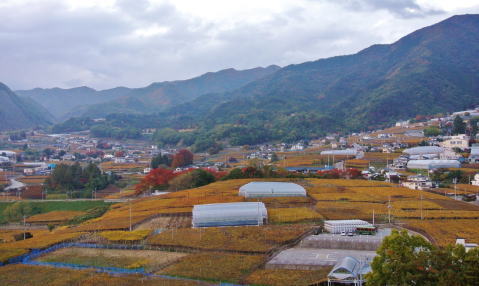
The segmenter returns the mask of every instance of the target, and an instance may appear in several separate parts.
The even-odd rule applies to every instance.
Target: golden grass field
[[[299,237],[307,231],[311,229],[311,226],[296,224],[298,225],[277,225],[255,226],[222,227],[200,228],[193,228],[171,229],[148,238],[148,244],[163,246],[174,246],[208,250],[217,250],[240,251],[264,253],[269,251],[281,245],[292,241]]]
[[[269,222],[274,223],[293,223],[309,221],[316,222],[323,218],[319,213],[312,209],[304,207],[298,208],[268,208],[268,216]]]
[[[53,211],[45,213],[34,215],[27,218],[26,221],[27,223],[46,224],[57,224],[68,221],[68,220],[72,219],[77,216],[85,214],[85,212],[79,211]]]
[[[129,232],[131,231],[108,231],[100,232],[99,235],[109,241],[114,242],[130,242],[139,241],[144,239],[149,235],[151,231],[147,229],[148,230],[136,230]]]
[[[231,254],[210,252],[208,253],[199,253],[190,255],[183,258],[177,263],[174,264],[159,272],[160,274],[164,274],[176,276],[228,282],[239,282],[243,280],[248,273],[262,264],[264,260],[264,256],[260,255]]]
[[[17,180],[23,183],[28,185],[35,184],[43,184],[48,177],[49,176],[24,176],[17,179]]]
[[[23,265],[21,264],[16,264],[0,267],[0,285],[17,286],[33,285],[52,286],[96,286],[100,285],[105,286],[155,286],[159,285],[166,286],[190,286],[209,285],[206,283],[202,284],[195,281],[177,280],[158,278],[147,278],[142,275],[130,275],[114,276],[101,273],[97,273],[91,270],[81,270],[59,269],[51,267]]]
[[[188,255],[187,253],[150,250],[129,250],[109,249],[87,248],[79,248],[73,247],[71,248],[63,248],[47,254],[37,259],[38,261],[49,262],[56,262],[67,263],[99,267],[115,267],[131,269],[142,267],[149,272],[157,271],[163,267],[171,264]]]
[[[299,286],[307,286],[312,284],[316,282],[323,281],[331,269],[331,267],[325,267],[320,270],[299,270],[277,269],[261,269],[257,270],[252,273],[247,277],[245,282],[254,285],[288,286],[292,285]]]

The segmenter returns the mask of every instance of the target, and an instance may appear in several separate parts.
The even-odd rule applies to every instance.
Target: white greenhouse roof
[[[323,155],[345,155],[352,156],[350,155],[355,155],[359,152],[355,149],[345,149],[343,150],[326,150],[321,152],[320,154]]]
[[[405,149],[403,152],[410,155],[416,155],[431,154],[435,154],[444,152],[444,149],[440,147],[436,146],[418,146],[420,147],[416,147]]]
[[[246,197],[268,197],[277,196],[275,197],[284,196],[306,196],[306,190],[300,185],[294,183],[284,182],[251,182],[244,185],[239,189],[239,195]]]
[[[195,205],[192,212],[193,216],[192,223],[193,227],[224,226],[249,225],[257,225],[262,224],[267,217],[267,211],[263,202],[238,202],[236,203],[221,203],[215,204]]]
[[[459,161],[455,160],[410,160],[407,164],[407,168],[410,169],[429,169],[448,168],[459,168],[461,164],[460,163]]]

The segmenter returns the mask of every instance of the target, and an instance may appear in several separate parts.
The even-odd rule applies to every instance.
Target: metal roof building
[[[370,272],[372,267],[367,263],[362,263],[354,257],[349,256],[344,258],[336,264],[328,275],[328,285],[332,285],[332,283],[350,284],[357,285],[361,285],[365,282],[364,275]]]
[[[442,168],[458,168],[462,165],[459,161],[455,160],[409,160],[407,164],[407,168],[410,169],[426,169],[428,170]]]
[[[300,185],[294,183],[284,182],[251,182],[244,185],[239,189],[239,195],[249,198],[270,197],[282,197],[299,196],[306,197],[306,190]]]
[[[374,226],[368,222],[363,220],[359,220],[355,219],[356,220],[326,220],[324,223],[324,228],[329,232],[334,234],[343,232],[355,232],[358,227],[370,226]]]
[[[236,203],[220,203],[214,204],[194,205],[192,213],[192,227],[205,227],[228,226],[253,225],[263,225],[267,219],[267,211],[263,202],[238,202]]]

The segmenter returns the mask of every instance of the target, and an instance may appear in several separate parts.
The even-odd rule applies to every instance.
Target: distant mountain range
[[[47,109],[56,117],[61,120],[67,119],[74,116],[82,116],[99,117],[114,113],[149,113],[158,112],[166,109],[192,100],[204,94],[224,92],[234,90],[246,84],[279,70],[281,68],[273,65],[265,68],[260,67],[246,70],[227,69],[216,72],[209,72],[198,77],[186,80],[171,81],[154,83],[144,88],[131,88],[119,87],[112,89],[98,91],[88,87],[81,87],[69,89],[59,89],[61,88],[22,90],[15,91],[18,95],[32,99]]]
[[[14,93],[4,84],[0,82],[0,131],[30,128],[49,125],[54,122],[53,116],[46,110],[31,100],[27,100],[18,96]]]
[[[372,129],[390,124],[395,121],[410,118],[419,114],[424,115],[449,112],[479,105],[479,15],[462,15],[452,17],[434,25],[415,31],[392,44],[384,45],[374,45],[355,54],[335,57],[280,68],[276,66],[240,71],[230,69],[204,75],[188,80],[156,83],[144,88],[134,89],[120,88],[116,91],[96,91],[86,88],[78,88],[85,94],[94,94],[96,100],[79,99],[72,93],[63,97],[66,103],[60,103],[62,95],[51,95],[54,90],[18,91],[20,95],[35,99],[58,117],[65,118],[75,115],[95,117],[110,114],[102,127],[171,128],[194,128],[200,137],[221,140],[254,133],[249,139],[234,141],[249,144],[264,140],[293,140],[316,137],[328,132]],[[74,129],[74,122],[91,122],[83,120],[69,122],[68,130]],[[81,106],[88,100],[89,106]],[[45,98],[56,97],[49,101]]]

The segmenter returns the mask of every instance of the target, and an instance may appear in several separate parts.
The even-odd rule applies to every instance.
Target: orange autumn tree
[[[167,188],[169,181],[174,178],[178,174],[175,174],[173,170],[166,169],[162,168],[157,168],[150,171],[135,188],[137,195],[142,193],[147,190],[152,188],[163,189]]]
[[[193,163],[193,156],[194,156],[192,152],[186,149],[183,149],[174,155],[171,167],[173,168],[182,167],[189,165]]]

